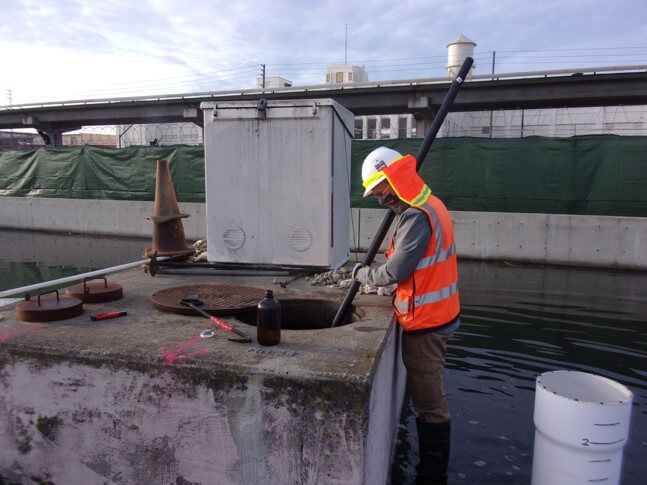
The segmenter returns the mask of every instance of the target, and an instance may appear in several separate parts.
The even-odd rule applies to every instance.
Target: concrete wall
[[[404,392],[406,385],[406,373],[401,356],[401,327],[391,327],[391,332],[385,345],[380,354],[380,360],[374,377],[369,402],[369,422],[366,443],[366,465],[364,473],[364,484],[378,484],[390,475],[394,449],[394,438],[397,434],[397,427],[402,409]]]
[[[525,262],[632,269],[647,269],[647,218],[595,216],[579,216],[547,214],[456,212],[452,214],[455,226],[458,254],[464,257]]]
[[[386,483],[391,457],[379,448],[391,446],[398,420],[391,417],[382,430],[392,430],[386,440],[376,443],[367,442],[362,417],[353,409],[345,410],[319,398],[330,391],[362,397],[358,389],[311,386],[312,395],[305,391],[309,383],[270,382],[262,376],[241,374],[239,378],[215,378],[201,382],[193,376],[180,374],[171,369],[139,371],[116,366],[76,363],[72,361],[48,362],[23,357],[7,360],[1,359],[3,389],[8,390],[0,398],[0,450],[0,476],[12,483],[22,483],[28,477],[39,483],[99,485],[109,483],[166,484],[176,483],[285,485],[329,483],[374,485]],[[390,397],[394,389],[382,387],[379,391]],[[366,446],[369,461],[366,465],[361,458]]]
[[[603,267],[629,269],[647,269],[647,218],[633,217],[591,216],[546,214],[481,212],[452,211],[458,257],[491,260],[501,260],[550,264]],[[351,248],[363,251],[367,249],[382,220],[384,211],[377,209],[357,209],[353,211]],[[382,250],[386,249],[390,234],[382,245]]]
[[[0,197],[0,227],[17,229],[96,234],[106,234],[131,237],[152,237],[152,222],[145,218],[153,215],[154,202],[86,199],[57,199],[22,197]],[[191,217],[182,219],[186,238],[192,240],[206,237],[206,218],[205,203],[179,203],[180,212],[191,214]]]
[[[620,268],[647,270],[647,218],[627,217],[477,212],[465,212],[453,211],[452,215],[456,234],[458,253],[460,257],[537,263]],[[153,214],[153,202],[2,197],[0,207],[0,227],[16,229],[39,230],[137,237],[151,237],[153,224],[145,218]],[[365,251],[369,246],[384,216],[382,209],[352,209],[349,247],[354,251]],[[180,210],[192,216],[183,220],[186,238],[193,241],[206,236],[206,213],[204,204],[180,203]],[[381,251],[388,247],[389,234],[382,245]]]

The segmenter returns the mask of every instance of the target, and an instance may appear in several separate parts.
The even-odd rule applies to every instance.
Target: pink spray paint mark
[[[42,325],[31,325],[33,326],[24,327],[10,330],[5,333],[0,333],[0,341],[5,341],[9,340],[12,336],[18,335],[25,332],[42,328]]]
[[[204,347],[196,351],[185,354],[182,352],[186,349],[201,340],[201,336],[197,336],[197,337],[187,342],[179,347],[175,350],[171,350],[166,346],[162,346],[161,349],[163,353],[164,360],[166,365],[172,365],[174,362],[176,360],[193,356],[206,352],[208,349]]]

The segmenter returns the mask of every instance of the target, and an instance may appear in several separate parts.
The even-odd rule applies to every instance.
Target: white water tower
[[[455,78],[466,57],[473,57],[474,49],[477,44],[461,33],[458,37],[447,44],[448,52],[448,59],[446,68],[448,72],[449,77]],[[470,70],[470,74],[475,65],[474,63]]]

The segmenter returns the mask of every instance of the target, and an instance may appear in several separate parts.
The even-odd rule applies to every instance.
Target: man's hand
[[[367,266],[362,263],[356,263],[351,273],[351,278],[354,280],[356,280],[356,276],[358,271],[363,267],[365,267]]]

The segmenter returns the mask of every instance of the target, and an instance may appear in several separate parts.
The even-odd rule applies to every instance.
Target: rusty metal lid
[[[265,297],[266,289],[236,285],[212,284],[173,287],[158,291],[151,296],[151,300],[154,306],[161,310],[171,312],[190,315],[198,314],[195,310],[180,303],[181,299],[196,298],[204,303],[199,307],[213,315],[220,316],[236,314],[255,309],[258,302]]]
[[[66,288],[66,296],[80,299],[85,303],[94,303],[107,302],[117,300],[123,297],[123,289],[121,285],[114,283],[108,283],[106,277],[101,277],[97,278],[84,278],[83,283]],[[104,280],[103,283],[92,283],[88,284],[87,281],[93,279],[100,279]]]
[[[24,301],[18,304],[16,310],[16,319],[28,322],[44,322],[62,320],[75,317],[83,313],[82,302],[80,299],[71,297],[60,297],[57,289],[52,291],[39,294],[37,300],[31,300],[29,296],[26,296]],[[41,298],[48,293],[56,293],[56,297]]]

